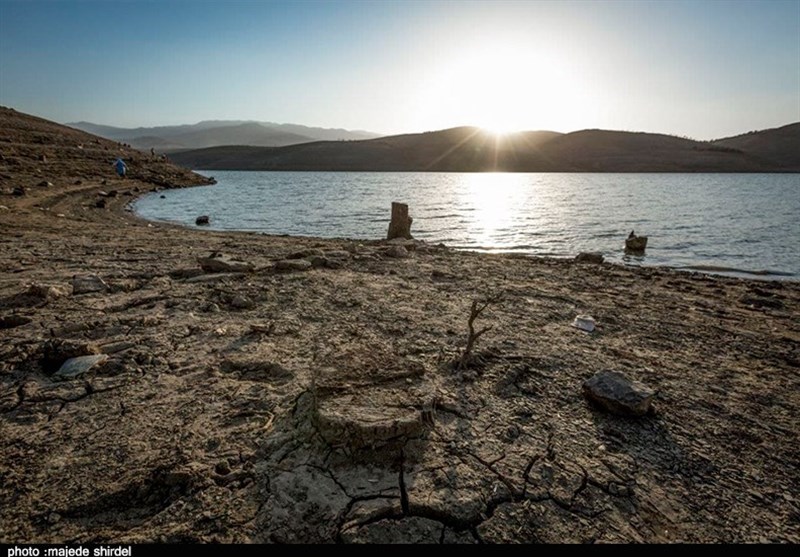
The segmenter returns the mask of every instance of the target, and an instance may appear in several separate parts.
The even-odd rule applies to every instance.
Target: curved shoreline
[[[0,522],[7,543],[264,542],[675,542],[798,542],[795,470],[800,462],[800,283],[735,279],[662,269],[583,264],[565,260],[460,252],[416,242],[405,248],[379,241],[359,242],[210,231],[145,221],[123,209],[127,200],[156,184],[142,179],[110,179],[109,141],[87,150],[90,135],[0,112],[0,225],[0,501]],[[636,419],[612,416],[588,404],[581,393],[583,381],[602,370],[617,370],[656,389],[653,414]],[[502,293],[474,323],[487,330],[474,346],[478,357],[461,371],[450,364],[464,352],[472,300]],[[107,358],[80,378],[59,380],[53,375],[54,360],[97,351]],[[185,170],[144,161],[128,165],[143,178],[162,176],[178,184]],[[215,251],[253,266],[204,271],[199,262]],[[591,335],[571,326],[578,314],[591,314],[598,327]],[[8,193],[19,182],[29,187],[22,197]]]

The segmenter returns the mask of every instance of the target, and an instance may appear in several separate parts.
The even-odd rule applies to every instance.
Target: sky
[[[372,131],[383,134],[414,133],[471,124],[498,131],[531,130],[573,131],[594,128],[665,133],[697,139],[714,139],[800,121],[800,0],[763,0],[493,1],[357,0],[351,1],[55,0],[0,0],[0,104],[62,123],[82,121],[125,127],[184,124],[207,120],[253,120]]]

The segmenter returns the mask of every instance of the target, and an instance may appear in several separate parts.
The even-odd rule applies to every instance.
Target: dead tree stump
[[[403,203],[392,202],[391,220],[388,231],[387,238],[389,240],[399,238],[412,239],[410,228],[413,220],[408,213],[408,205]]]

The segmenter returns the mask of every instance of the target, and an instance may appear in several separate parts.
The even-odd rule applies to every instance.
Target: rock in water
[[[201,225],[209,225],[210,223],[210,217],[206,215],[201,215],[196,218],[196,225],[200,226]]]
[[[214,253],[210,256],[205,258],[198,258],[197,260],[203,271],[211,273],[240,272],[253,272],[254,266],[250,263],[234,260],[221,254]]]
[[[99,277],[95,275],[76,275],[73,279],[72,285],[73,287],[73,295],[76,295],[95,292],[102,292],[108,290],[108,285]]]
[[[78,377],[89,371],[94,367],[108,360],[108,356],[103,353],[98,355],[89,355],[72,358],[66,361],[53,376],[56,379],[66,380]]]
[[[650,409],[651,402],[655,392],[643,383],[629,380],[626,376],[621,373],[613,371],[607,371],[598,373],[583,383],[583,393],[586,398],[608,412],[619,415],[644,416]]]

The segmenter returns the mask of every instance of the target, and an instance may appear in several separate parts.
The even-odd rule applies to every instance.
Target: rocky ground
[[[2,108],[0,126],[0,542],[408,542],[481,543],[528,542],[800,542],[800,283],[750,281],[655,269],[455,252],[443,246],[280,237],[189,229],[141,221],[125,209],[135,196],[150,189],[202,183],[202,178],[125,147]],[[598,371],[619,371],[656,391],[651,412],[642,417],[615,416],[586,402],[581,385]],[[488,326],[463,367],[453,366],[465,349],[472,301],[493,299],[473,323],[476,333]],[[98,354],[89,370],[70,376],[59,370],[68,357]],[[599,327],[590,334],[570,325],[577,314],[591,314]],[[116,179],[111,164],[121,154],[129,161],[130,179]],[[225,268],[226,256],[253,266]]]

